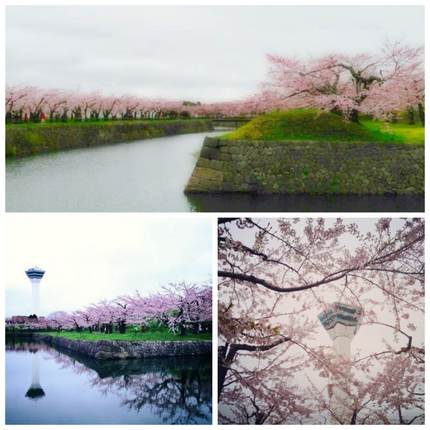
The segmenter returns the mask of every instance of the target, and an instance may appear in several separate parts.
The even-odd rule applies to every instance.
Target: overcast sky
[[[361,328],[354,340],[353,347],[359,348],[369,352],[374,352],[377,347],[377,341],[384,336],[390,337],[391,330],[384,327],[367,326]],[[335,302],[340,300],[338,291],[343,289],[345,280],[343,279],[326,285],[324,288],[315,290],[315,294],[319,295],[325,302],[330,303]],[[375,224],[379,218],[350,218],[346,217],[342,219],[346,225],[353,223],[357,224],[358,230],[363,235],[370,233],[375,233]],[[239,240],[249,246],[253,245],[255,238],[255,229],[239,229],[233,225],[230,227],[234,240]],[[412,312],[408,322],[413,322],[417,326],[417,330],[414,334],[414,338],[417,343],[422,342],[424,338],[424,327],[422,315]],[[344,247],[354,254],[359,242],[349,234],[344,234],[339,239],[339,250]],[[319,327],[320,336],[315,341],[315,345],[319,345],[323,342],[328,345],[332,344],[329,336],[321,325]],[[404,221],[399,218],[393,218],[391,224],[391,232],[394,233],[404,225]],[[259,224],[264,226],[270,221],[273,226],[277,226],[276,222],[272,219],[254,218]],[[306,218],[303,218],[295,227],[298,234],[302,234]],[[331,227],[335,223],[335,218],[325,218],[326,227]],[[384,316],[388,322],[393,319],[390,308],[388,308]],[[343,298],[348,303],[355,304],[353,297]],[[286,295],[283,305],[287,307],[291,306]],[[324,309],[320,308],[315,311],[315,317]],[[374,291],[375,299],[379,299],[377,290]],[[307,295],[303,295],[305,301]],[[399,339],[400,343],[404,339]],[[332,253],[334,256],[339,254]]]
[[[11,85],[35,85],[43,87],[88,90],[99,90],[106,94],[124,94],[198,100],[226,100],[246,96],[256,91],[266,72],[265,53],[273,53],[306,57],[335,52],[355,53],[375,50],[387,40],[400,40],[413,45],[424,44],[424,8],[420,6],[343,6],[298,7],[288,6],[115,6],[32,6],[8,6],[6,15],[7,83]]]
[[[6,316],[29,314],[31,310],[31,284],[23,271],[35,265],[47,270],[40,286],[41,313],[46,314],[59,310],[74,310],[102,299],[112,299],[119,295],[133,293],[138,289],[142,295],[158,290],[161,285],[171,281],[205,282],[211,278],[212,267],[211,252],[211,241],[212,233],[210,220],[199,217],[164,217],[160,218],[129,214],[125,215],[95,214],[18,215],[6,216]]]

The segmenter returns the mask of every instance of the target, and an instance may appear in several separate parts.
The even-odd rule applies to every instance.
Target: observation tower
[[[40,305],[39,288],[40,282],[44,275],[45,271],[38,267],[34,267],[26,270],[25,272],[27,276],[30,280],[32,287],[32,313],[39,317],[40,309]]]
[[[337,302],[329,306],[327,310],[318,315],[319,320],[328,333],[333,343],[333,348],[336,355],[335,360],[339,362],[339,366],[347,366],[343,373],[346,377],[351,371],[351,366],[350,362],[351,356],[351,343],[359,328],[362,315],[362,308]],[[348,419],[352,414],[349,404],[349,396],[342,387],[345,386],[345,382],[332,377],[329,387],[330,403],[330,408],[333,414],[332,419],[332,424],[349,424]]]

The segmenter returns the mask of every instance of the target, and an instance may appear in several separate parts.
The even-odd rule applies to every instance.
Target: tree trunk
[[[349,112],[348,119],[352,122],[357,123],[359,122],[358,115],[358,111],[357,109],[353,109]]]
[[[338,115],[343,115],[343,114],[342,110],[338,107],[335,107],[331,109],[330,112],[335,114]]]
[[[179,329],[180,327],[180,336],[184,336],[186,335],[186,331],[185,324],[180,324]]]
[[[408,124],[411,125],[415,124],[415,110],[411,107],[410,106],[407,110],[407,112]]]
[[[228,343],[224,346],[218,348],[218,399],[222,391],[227,373],[238,351],[266,351],[271,349],[283,343],[292,340],[288,337],[284,337],[276,341],[271,344],[265,345],[258,345],[236,344],[228,344]]]
[[[398,121],[397,113],[394,112],[391,117],[389,121],[392,123],[397,123]]]
[[[357,424],[356,423],[357,417],[357,413],[358,413],[357,409],[354,409],[350,424],[353,425]]]
[[[419,103],[418,106],[418,114],[421,122],[424,127],[425,125],[425,114],[424,105],[421,103]]]
[[[224,386],[225,379],[230,366],[236,354],[236,349],[229,348],[229,344],[227,344],[218,348],[218,400],[220,397],[221,393]]]
[[[126,332],[126,325],[125,321],[120,321],[119,325],[118,329],[119,327],[119,331],[122,335],[123,334]]]
[[[260,412],[259,411],[256,415],[255,424],[258,425],[263,425],[265,422],[267,417],[264,413]]]

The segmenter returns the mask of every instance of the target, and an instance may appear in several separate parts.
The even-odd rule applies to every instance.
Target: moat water
[[[394,212],[424,211],[424,198],[413,196],[324,196],[302,195],[256,195],[235,193],[231,194],[203,194],[187,196],[183,191],[194,167],[205,136],[215,136],[226,132],[222,131],[196,133],[103,146],[63,151],[24,158],[7,160],[6,165],[6,210],[10,212],[188,212],[192,211],[223,212],[247,211],[252,212]]]
[[[101,361],[59,350],[43,343],[26,340],[13,341],[9,339],[6,344],[6,424],[210,424],[212,420],[212,401],[211,356],[189,357],[180,357]]]

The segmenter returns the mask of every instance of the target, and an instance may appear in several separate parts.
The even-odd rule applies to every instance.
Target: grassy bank
[[[89,333],[88,331],[82,332],[43,332],[40,334],[64,338],[72,340],[77,340],[98,341],[102,340],[115,341],[171,341],[204,340],[211,340],[212,338],[211,333],[189,334],[182,336],[173,333],[165,329],[160,329],[155,331],[141,332],[134,332],[130,330],[123,334],[117,333],[108,334],[97,332]]]
[[[88,147],[102,145],[174,135],[207,131],[213,129],[211,120],[189,119],[187,120],[157,120],[72,122],[61,123],[25,124],[11,124],[6,127],[6,157],[21,157],[41,153],[67,149]]]
[[[90,120],[80,121],[76,120],[62,121],[57,121],[31,122],[9,123],[6,124],[6,129],[23,128],[30,128],[34,129],[41,128],[72,127],[81,126],[108,125],[116,124],[119,125],[142,124],[150,125],[154,125],[168,123],[172,123],[176,121],[180,121],[195,120],[195,119],[147,119],[125,120],[104,120]]]
[[[362,125],[372,132],[381,134],[385,136],[394,136],[397,141],[401,141],[407,144],[424,144],[425,136],[425,128],[421,125],[416,124],[412,125],[404,123],[392,123],[373,120],[362,120],[361,123]]]
[[[387,142],[415,144],[424,144],[424,127],[416,125],[394,124],[371,120],[364,120],[359,123],[354,123],[344,120],[341,116],[327,112],[323,112],[312,109],[297,109],[286,111],[278,111],[258,116],[242,127],[223,136],[222,139],[233,140],[251,140],[274,141],[294,140],[336,142]]]

